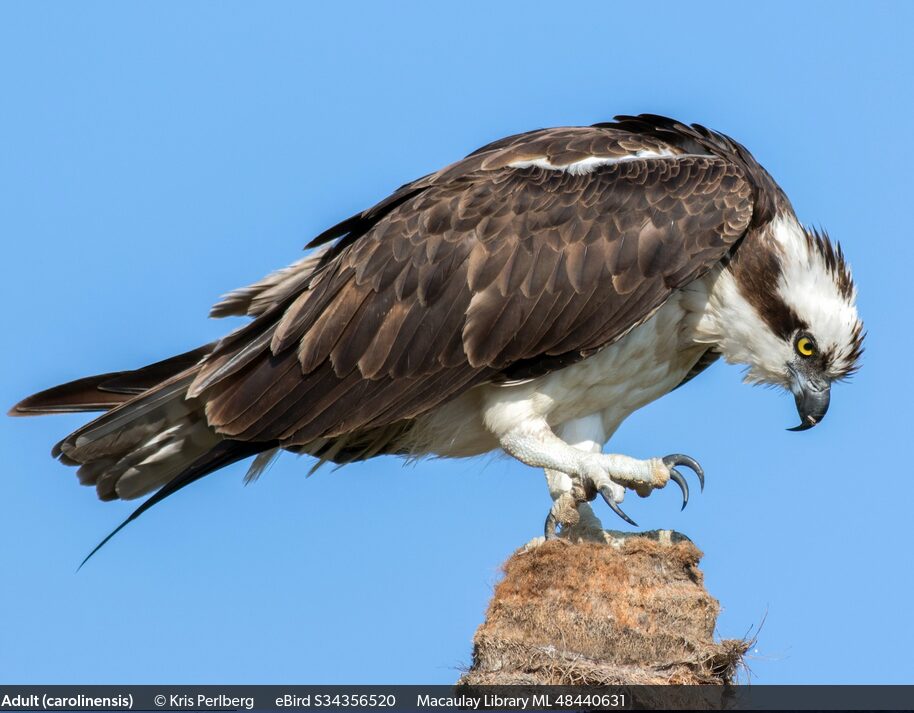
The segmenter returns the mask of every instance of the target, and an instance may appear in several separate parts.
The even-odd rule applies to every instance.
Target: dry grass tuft
[[[504,579],[497,585],[485,620],[474,637],[473,665],[459,683],[469,685],[506,684],[607,685],[634,684],[723,684],[732,682],[749,643],[739,640],[714,641],[713,634],[720,604],[703,587],[703,576],[697,566],[702,554],[689,540],[662,532],[618,539],[608,535],[605,542],[551,542],[521,549],[504,564]]]

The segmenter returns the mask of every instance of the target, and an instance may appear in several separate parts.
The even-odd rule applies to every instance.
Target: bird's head
[[[856,310],[856,289],[840,246],[832,243],[822,231],[803,229],[792,216],[774,220],[755,245],[747,245],[738,250],[728,270],[730,279],[724,281],[723,290],[730,293],[726,328],[720,338],[720,350],[728,361],[742,363],[748,367],[746,379],[751,382],[783,387],[793,393],[801,423],[790,430],[807,430],[822,420],[829,406],[831,383],[849,377],[858,367],[862,351],[863,327]]]

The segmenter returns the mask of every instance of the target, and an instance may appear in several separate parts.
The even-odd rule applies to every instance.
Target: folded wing
[[[672,292],[718,264],[744,233],[753,214],[753,189],[739,164],[709,151],[695,152],[655,139],[606,128],[569,128],[535,132],[496,143],[443,170],[402,188],[383,202],[328,231],[312,245],[337,239],[309,269],[295,271],[251,324],[223,340],[203,364],[188,393],[205,401],[208,422],[223,436],[244,441],[275,441],[292,446],[414,418],[479,383],[534,376],[571,363],[614,341],[653,314]]]

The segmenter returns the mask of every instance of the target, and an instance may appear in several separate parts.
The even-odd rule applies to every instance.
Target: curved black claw
[[[611,491],[608,486],[603,486],[599,491],[607,505],[621,518],[632,526],[637,527],[637,523],[631,519],[628,515],[624,513],[614,499]]]
[[[557,530],[557,518],[553,507],[550,509],[545,522],[544,529],[544,537],[546,541],[558,539]]]
[[[695,471],[699,481],[702,492],[705,484],[704,477],[704,471],[698,462],[694,459],[686,455],[680,454],[671,454],[662,458],[663,463],[672,469],[676,466],[683,465]]]
[[[689,489],[686,481],[680,472],[673,467],[670,472],[670,479],[680,487],[683,495],[683,501],[681,509],[684,510],[689,500]]]

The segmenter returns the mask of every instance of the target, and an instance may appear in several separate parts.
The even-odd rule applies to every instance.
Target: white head
[[[742,246],[728,267],[722,271],[711,292],[708,314],[701,326],[705,339],[715,342],[727,361],[747,365],[747,381],[784,387],[794,394],[802,421],[799,430],[805,430],[820,421],[828,407],[830,386],[833,381],[846,378],[857,369],[862,350],[863,328],[856,309],[856,289],[840,247],[832,244],[824,234],[802,228],[792,215],[781,215],[770,223],[753,241]]]

